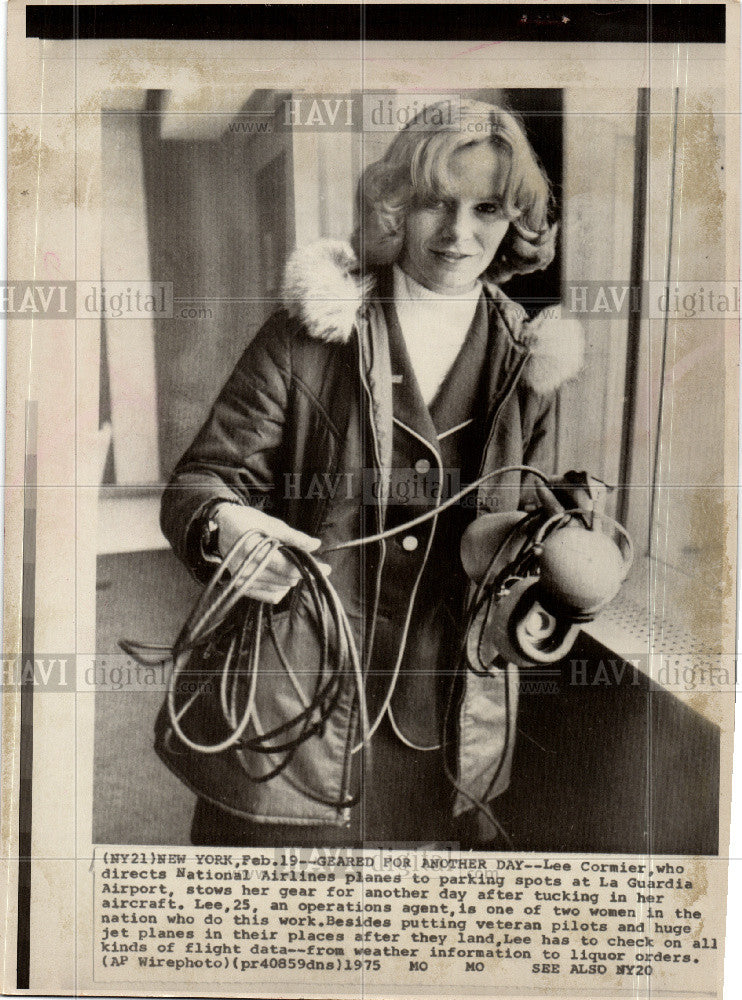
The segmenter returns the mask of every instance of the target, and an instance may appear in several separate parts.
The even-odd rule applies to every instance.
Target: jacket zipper
[[[364,368],[364,356],[362,332],[359,323],[356,328],[358,344],[358,367],[359,375],[368,402],[369,422],[373,443],[374,459],[377,473],[381,476],[383,473],[377,437],[372,414],[373,410],[373,399]],[[358,714],[357,709],[354,705],[349,716],[341,786],[341,798],[346,798],[350,781],[352,752],[355,741],[355,731]],[[386,543],[383,539],[380,543],[380,557],[376,575],[373,605],[372,625],[368,643],[369,650],[373,647],[374,629],[380,596],[381,579],[386,555]],[[381,500],[378,498],[374,506],[378,532],[383,531],[383,520],[381,512]],[[361,322],[369,322],[365,318]]]

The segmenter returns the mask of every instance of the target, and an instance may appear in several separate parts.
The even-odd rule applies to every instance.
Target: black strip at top
[[[47,39],[299,40],[442,41],[488,40],[570,42],[721,43],[725,41],[725,4],[609,4],[603,5],[547,4],[442,4],[413,5],[408,8],[395,4],[214,4],[141,5],[123,4],[79,6],[30,4],[26,8],[26,36]]]

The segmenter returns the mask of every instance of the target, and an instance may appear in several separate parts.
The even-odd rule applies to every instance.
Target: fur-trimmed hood
[[[291,316],[299,320],[310,336],[329,343],[344,343],[349,340],[360,308],[373,287],[374,278],[360,275],[357,257],[349,244],[339,240],[324,239],[295,250],[287,262],[282,293],[283,304]],[[582,326],[576,319],[563,317],[560,305],[549,307],[529,321],[524,310],[505,295],[497,286],[487,285],[489,292],[504,307],[509,331],[515,343],[530,353],[522,376],[530,388],[538,394],[548,394],[578,374],[583,367],[584,341]]]

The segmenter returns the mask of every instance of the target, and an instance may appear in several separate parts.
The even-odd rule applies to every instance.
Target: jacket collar
[[[358,260],[349,244],[338,240],[323,239],[294,251],[286,266],[282,298],[283,304],[291,316],[299,320],[309,336],[328,343],[348,343],[358,322],[359,311],[367,304],[376,283],[373,276],[361,274]],[[487,290],[494,307],[499,311],[507,336],[519,354],[528,353],[521,378],[535,393],[547,395],[580,372],[583,364],[583,332],[579,321],[562,316],[558,307],[551,307],[529,321],[523,309],[511,300],[496,285],[488,285]]]

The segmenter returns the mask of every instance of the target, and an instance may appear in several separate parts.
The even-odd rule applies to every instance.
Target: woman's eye
[[[497,215],[501,214],[501,205],[494,203],[481,203],[476,206],[476,211],[481,214],[490,215]]]

